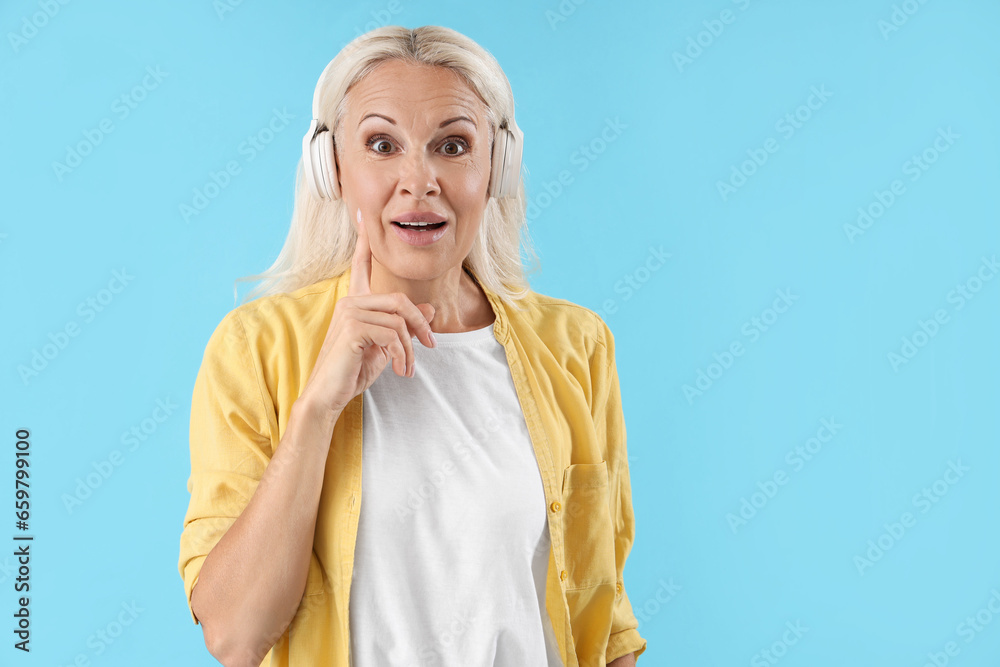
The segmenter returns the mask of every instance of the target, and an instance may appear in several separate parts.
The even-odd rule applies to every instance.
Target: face
[[[471,250],[487,204],[491,162],[490,131],[483,103],[457,74],[447,69],[392,60],[382,64],[347,93],[346,111],[336,136],[336,153],[342,193],[353,223],[360,207],[372,252],[373,269],[376,262],[398,277],[417,280],[432,279],[460,266]],[[439,239],[417,246],[402,239],[396,220],[410,212],[433,212],[447,219]],[[437,238],[437,231],[415,232]]]

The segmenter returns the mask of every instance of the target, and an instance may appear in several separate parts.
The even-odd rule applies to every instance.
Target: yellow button
[[[559,502],[556,501],[552,503],[550,507],[553,512],[558,512],[561,508],[561,506]]]
[[[568,575],[568,574],[564,569],[560,574],[560,579],[564,581],[567,579]]]
[[[616,589],[618,594],[620,595],[622,592],[623,588],[622,583],[618,582],[616,585]]]

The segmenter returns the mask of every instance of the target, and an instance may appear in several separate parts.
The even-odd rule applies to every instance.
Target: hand
[[[416,305],[403,293],[372,294],[370,289],[371,251],[359,208],[357,214],[358,241],[353,258],[348,294],[337,302],[321,349],[301,396],[320,408],[338,413],[355,397],[370,387],[385,368],[387,362],[391,357],[393,369],[400,376],[413,377],[415,359],[411,337],[416,336],[425,347],[434,347],[430,325],[435,313],[434,307],[428,303]]]

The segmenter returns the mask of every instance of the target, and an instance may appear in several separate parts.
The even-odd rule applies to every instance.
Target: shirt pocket
[[[314,551],[310,558],[305,591],[293,618],[286,631],[286,636],[285,640],[294,645],[296,636],[316,634],[318,627],[322,627],[324,619],[329,612],[332,601],[327,595],[329,580],[326,576]],[[269,660],[265,660],[264,664],[272,664]],[[279,661],[274,664],[289,664]],[[290,664],[300,664],[294,660]]]
[[[564,471],[562,492],[564,509],[563,521],[566,567],[566,589],[586,588],[604,584],[614,584],[617,580],[614,546],[614,536],[610,510],[609,478],[606,461],[595,463],[581,463],[569,465]]]

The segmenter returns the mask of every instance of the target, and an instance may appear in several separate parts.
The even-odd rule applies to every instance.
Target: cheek
[[[362,172],[355,181],[355,192],[361,197],[363,201],[374,201],[382,198],[380,194],[385,189],[379,185],[378,180],[370,175],[366,176]]]
[[[363,161],[348,161],[342,164],[341,182],[350,195],[362,202],[384,202],[392,191],[392,185],[389,181],[386,174],[375,166],[368,164]]]
[[[454,175],[455,192],[456,196],[460,196],[463,202],[472,205],[480,205],[488,193],[490,173],[489,165],[478,162],[472,165],[467,165],[459,172]]]

